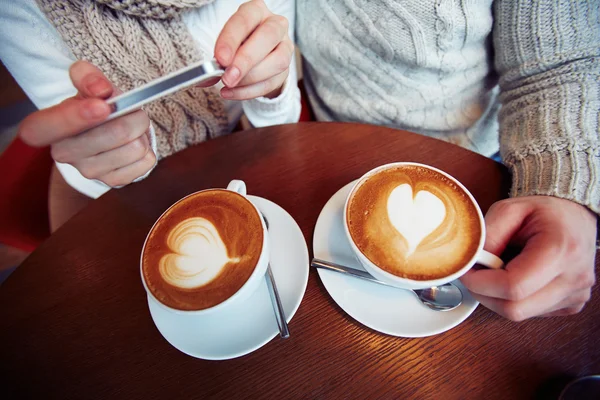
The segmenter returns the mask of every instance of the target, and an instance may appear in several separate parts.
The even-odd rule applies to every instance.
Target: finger
[[[575,292],[576,293],[571,294],[562,301],[544,311],[544,315],[548,314],[565,309],[575,309],[579,308],[581,310],[586,303],[590,300],[591,296],[591,289],[583,289]]]
[[[509,289],[511,294],[510,300],[520,300],[528,297],[535,293],[549,284],[561,273],[561,268],[564,264],[569,262],[564,256],[562,249],[562,239],[560,239],[560,234],[553,231],[549,232],[545,230],[529,238],[521,253],[507,264],[505,268],[511,278],[509,282],[511,284]]]
[[[70,98],[55,106],[35,112],[24,119],[19,128],[19,134],[23,141],[30,145],[38,147],[49,145],[59,140],[76,135],[97,125],[108,117],[110,113],[110,107],[104,100],[98,99],[84,99]]]
[[[234,56],[241,45],[267,16],[269,12],[262,2],[243,3],[237,11],[226,23],[218,37],[215,46],[215,57],[220,64],[227,67],[232,63]]]
[[[288,23],[286,18],[281,16],[273,15],[260,24],[252,34],[236,52],[232,63],[227,69],[222,78],[222,80],[226,86],[235,87],[246,76],[248,72],[269,55],[277,46],[288,32]]]
[[[511,285],[510,278],[508,271],[501,269],[485,269],[477,270],[471,269],[459,279],[471,293],[487,297],[502,299],[509,299],[511,296],[510,289]]]
[[[98,179],[116,170],[133,164],[143,159],[151,149],[149,141],[145,134],[139,138],[116,149],[91,157],[83,159],[73,164],[80,172],[83,176],[89,179]]]
[[[248,72],[248,74],[235,86],[248,86],[252,84],[264,81],[287,70],[290,66],[294,49],[293,43],[289,40],[284,40],[278,44],[275,50]]]
[[[98,98],[107,99],[113,94],[114,88],[112,84],[104,75],[102,71],[89,62],[83,61],[78,61],[71,65],[69,71],[70,77],[76,89],[77,89],[81,98]]]
[[[499,255],[503,253],[507,246],[522,226],[525,219],[533,210],[528,202],[522,202],[517,199],[509,199],[494,203],[490,208],[485,216],[486,232],[486,237],[484,249],[493,254]]]
[[[576,306],[566,308],[542,315],[540,316],[543,317],[550,317],[567,316],[576,314],[582,311],[585,306],[585,304],[581,304]]]
[[[115,170],[100,178],[101,181],[112,187],[118,187],[129,184],[134,180],[144,175],[152,169],[156,162],[156,155],[151,151],[149,151],[144,158],[130,165]]]
[[[221,91],[221,96],[226,99],[233,100],[246,100],[268,95],[281,87],[285,82],[288,75],[288,71],[286,71],[267,80],[247,86],[231,88],[224,87]]]
[[[525,299],[543,288],[556,278],[560,272],[559,268],[561,260],[558,245],[553,242],[551,234],[540,233],[529,240],[521,253],[507,264],[506,269],[494,270],[485,269],[479,270],[471,270],[461,278],[461,282],[471,291],[480,295],[514,301],[519,301]]]
[[[551,282],[548,286],[532,295],[520,301],[513,301],[489,297],[473,293],[473,296],[482,304],[508,319],[515,321],[520,321],[547,313],[550,310],[554,310],[559,307],[562,303],[569,295],[570,288],[563,279],[558,278]]]
[[[72,163],[78,160],[96,155],[122,146],[146,134],[150,125],[150,120],[144,111],[140,110],[134,112],[107,122],[82,134],[61,140],[52,146],[52,156],[55,161],[66,163]]]

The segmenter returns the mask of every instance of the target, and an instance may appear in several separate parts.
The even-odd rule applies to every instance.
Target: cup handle
[[[240,180],[233,180],[227,185],[227,190],[233,191],[245,196],[246,196],[247,192],[246,189],[246,185],[244,181]]]
[[[484,266],[491,269],[501,269],[504,267],[504,263],[502,259],[495,255],[491,253],[484,250],[481,250],[480,254],[478,255],[476,263]]]

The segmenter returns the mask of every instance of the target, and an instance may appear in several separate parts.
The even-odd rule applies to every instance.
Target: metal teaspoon
[[[289,338],[290,334],[282,304],[270,265],[270,261],[268,264],[266,276],[266,280],[270,295],[281,338],[285,339]],[[269,223],[265,215],[261,211],[261,215],[265,223],[268,232],[269,227]]]
[[[407,290],[415,294],[424,305],[433,310],[438,311],[447,311],[457,308],[462,302],[463,298],[462,293],[458,287],[452,283],[448,283],[443,285],[430,288],[414,290],[397,288],[401,290]],[[313,267],[325,269],[333,271],[379,284],[396,288],[397,287],[393,286],[378,280],[371,275],[364,271],[351,268],[331,262],[313,258],[311,265]]]

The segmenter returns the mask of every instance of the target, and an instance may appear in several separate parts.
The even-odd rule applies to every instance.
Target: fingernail
[[[234,86],[237,82],[237,80],[240,76],[240,70],[236,67],[232,67],[228,69],[227,70],[223,76],[223,80],[227,86]]]
[[[107,114],[107,109],[108,105],[104,103],[97,101],[89,102],[83,105],[81,111],[81,115],[86,119],[97,119],[103,117]]]
[[[110,94],[112,91],[112,87],[105,79],[101,77],[96,76],[91,78],[86,85],[86,89],[88,93],[94,96],[101,96]]]
[[[220,93],[223,98],[231,98],[233,95],[233,90],[225,88],[223,88]]]

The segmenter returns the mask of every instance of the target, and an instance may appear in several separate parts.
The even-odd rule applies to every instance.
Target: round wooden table
[[[521,399],[552,392],[570,378],[600,372],[600,297],[596,286],[591,302],[582,313],[568,318],[531,320],[514,324],[480,306],[464,323],[446,333],[422,339],[408,339],[386,336],[362,326],[339,308],[325,290],[315,271],[311,270],[305,297],[290,325],[291,336],[287,341],[276,338],[252,354],[228,361],[204,361],[187,356],[166,343],[153,324],[139,274],[139,256],[145,236],[157,217],[179,198],[203,188],[225,187],[231,178],[245,179],[250,193],[270,199],[285,208],[299,223],[309,247],[320,210],[337,190],[375,166],[394,161],[417,161],[441,168],[465,183],[484,210],[508,193],[510,182],[507,170],[498,163],[458,147],[410,133],[376,126],[333,123],[309,123],[257,129],[224,137],[184,151],[161,162],[148,179],[102,196],[53,235],[0,287],[0,392],[12,398],[151,399],[199,398],[302,399],[350,398],[373,399],[419,398],[470,399]]]

